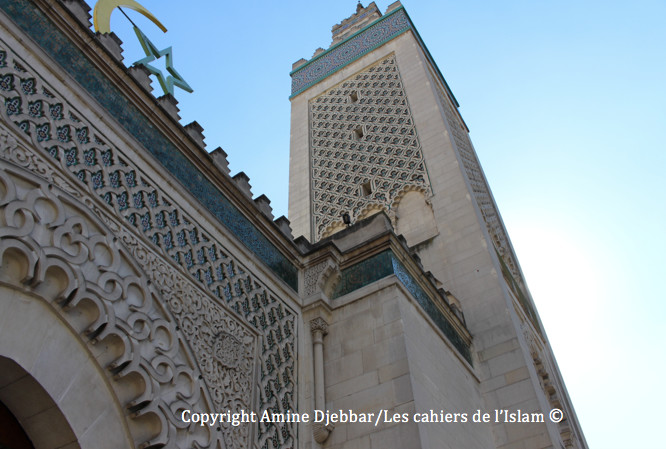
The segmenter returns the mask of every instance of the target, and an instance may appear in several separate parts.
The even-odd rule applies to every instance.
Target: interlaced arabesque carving
[[[102,198],[113,213],[130,223],[136,233],[151,241],[157,251],[173,260],[181,269],[261,333],[259,389],[259,412],[266,410],[277,413],[296,409],[294,373],[295,367],[295,314],[272,294],[223,247],[206,233],[165,194],[154,187],[150,180],[133,162],[118,149],[106,143],[102,135],[51,88],[27,69],[27,65],[11,54],[6,46],[0,50],[0,96],[4,103],[3,115],[27,135],[36,146],[45,150],[61,169],[76,175],[80,187]],[[296,430],[292,423],[259,423],[257,443],[261,448],[294,446]]]
[[[485,223],[498,251],[511,271],[515,279],[522,283],[522,279],[519,275],[515,258],[508,244],[507,236],[491,197],[489,188],[481,171],[481,167],[466,130],[452,106],[442,91],[439,85],[437,91],[452,132],[455,143],[461,157],[465,171],[470,182],[475,198],[484,218]]]
[[[254,365],[258,343],[253,332],[222,308],[216,299],[182,275],[167,262],[134,236],[133,233],[111,216],[101,210],[97,212],[135,258],[155,287],[161,294],[178,323],[179,329],[186,337],[197,357],[197,362],[204,378],[216,410],[252,410],[252,394],[254,387]],[[227,447],[252,447],[249,437],[249,426],[233,426],[227,423],[221,423]]]
[[[29,291],[36,297],[43,299],[77,332],[90,353],[106,369],[108,379],[125,409],[126,415],[135,421],[135,443],[137,447],[190,447],[194,441],[202,448],[220,448],[218,436],[188,425],[177,418],[179,410],[185,407],[206,409],[213,406],[203,393],[204,386],[198,376],[198,370],[177,330],[177,324],[133,257],[116,242],[116,238],[86,206],[50,183],[60,184],[60,179],[50,176],[46,163],[28,155],[5,134],[0,136],[0,153],[4,159],[27,162],[23,166],[27,168],[37,167],[46,176],[45,180],[0,160],[0,259],[5,267],[14,265],[22,268],[0,272],[0,282]]]
[[[327,229],[340,223],[342,214],[348,213],[353,223],[368,207],[377,206],[388,211],[401,190],[408,186],[420,186],[430,194],[430,185],[417,133],[404,90],[395,57],[390,56],[309,102],[310,116],[313,202],[313,223],[317,240],[326,235]]]
[[[321,291],[327,296],[331,294],[332,290],[340,279],[340,272],[337,264],[332,259],[328,259],[306,269],[304,275],[304,295],[309,296]]]
[[[306,270],[304,276],[304,296],[310,296],[318,291],[318,282],[320,277],[328,267],[330,262],[326,260]]]

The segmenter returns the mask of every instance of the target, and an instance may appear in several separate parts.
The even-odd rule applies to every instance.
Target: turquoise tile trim
[[[186,189],[236,237],[277,275],[296,291],[298,287],[298,270],[206,177],[159,131],[152,124],[103,73],[94,66],[81,51],[76,48],[33,3],[27,0],[1,0],[0,8],[52,58],[58,63],[124,127],[126,131],[133,135]]]
[[[393,255],[392,260],[394,272],[397,277],[412,295],[426,313],[435,323],[461,355],[471,364],[472,362],[471,357],[470,348],[451,324],[435,305],[427,294],[416,281],[397,258]]]
[[[390,275],[394,273],[391,261],[392,253],[390,250],[378,254],[342,271],[340,280],[331,298],[337,298]]]
[[[292,91],[291,98],[362,56],[396,37],[413,27],[404,9],[399,8],[367,27],[354,34],[349,38],[338,44],[291,73],[292,81]]]
[[[291,72],[292,80],[292,93],[290,99],[349,64],[401,34],[407,31],[411,30],[424,51],[427,58],[437,72],[447,92],[455,106],[460,106],[447,83],[404,8],[400,7],[367,27],[363,29]],[[396,22],[384,23],[384,21],[389,19]],[[394,32],[389,32],[393,26]]]
[[[332,295],[332,299],[340,297],[388,276],[395,274],[397,278],[415,299],[420,306],[439,328],[460,354],[471,364],[471,351],[469,346],[452,325],[433,302],[430,297],[397,258],[391,250],[387,250],[342,271],[341,279]]]

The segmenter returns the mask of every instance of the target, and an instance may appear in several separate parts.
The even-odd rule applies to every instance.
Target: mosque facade
[[[332,46],[294,64],[292,72],[289,218],[275,218],[265,195],[254,198],[244,172],[231,176],[223,149],[206,151],[202,128],[195,122],[182,126],[172,88],[189,86],[174,72],[164,80],[165,95],[154,93],[149,62],[128,68],[122,61],[120,43],[113,33],[94,31],[88,4],[80,0],[3,0],[0,4],[0,416],[0,448],[502,448],[583,448],[587,445],[519,265],[453,95],[401,3],[395,2],[382,14],[373,2],[333,27]],[[130,1],[118,4],[138,11],[141,6]]]

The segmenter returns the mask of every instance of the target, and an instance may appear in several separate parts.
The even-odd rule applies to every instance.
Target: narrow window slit
[[[366,197],[370,196],[372,192],[372,188],[370,180],[366,182],[364,182],[361,187],[361,191],[363,196]]]
[[[360,140],[362,139],[364,135],[363,128],[362,126],[358,126],[353,132],[353,136],[356,140]]]

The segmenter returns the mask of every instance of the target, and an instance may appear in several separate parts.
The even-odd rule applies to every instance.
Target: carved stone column
[[[326,405],[325,398],[324,368],[323,351],[323,337],[327,334],[328,324],[324,319],[318,317],[310,321],[310,329],[312,334],[313,346],[314,390],[314,402],[315,410],[324,410]],[[313,435],[316,442],[321,444],[327,439],[334,426],[330,423],[327,427],[320,423],[313,423]]]

